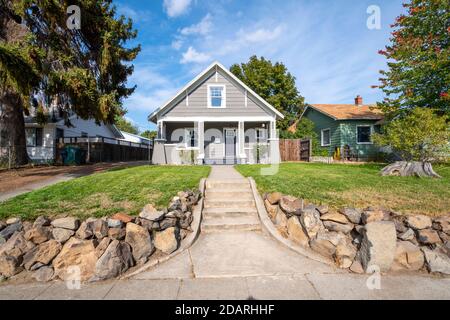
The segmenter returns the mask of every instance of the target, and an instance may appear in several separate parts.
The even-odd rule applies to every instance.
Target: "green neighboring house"
[[[339,147],[342,156],[349,153],[354,157],[351,158],[362,161],[375,160],[379,159],[380,153],[380,148],[374,145],[371,140],[372,133],[379,132],[383,118],[381,112],[369,105],[364,105],[360,96],[355,97],[355,104],[318,104],[308,105],[305,110],[300,119],[304,117],[314,122],[316,132],[320,140],[320,146],[328,151],[328,156],[332,156]],[[349,149],[349,152],[344,151]]]

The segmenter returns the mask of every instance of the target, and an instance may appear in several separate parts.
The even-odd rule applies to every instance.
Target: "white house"
[[[158,136],[155,142],[152,162],[156,164],[174,164],[195,163],[199,164],[272,163],[279,163],[280,159],[279,150],[279,143],[276,131],[276,121],[285,117],[281,113],[258,95],[220,63],[214,62],[184,87],[172,98],[149,116],[149,121],[157,124]]]

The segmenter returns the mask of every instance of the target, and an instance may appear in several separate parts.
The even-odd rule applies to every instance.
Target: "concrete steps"
[[[203,212],[202,231],[206,233],[237,231],[259,231],[261,228],[251,187],[247,179],[208,179],[206,182],[205,199]]]

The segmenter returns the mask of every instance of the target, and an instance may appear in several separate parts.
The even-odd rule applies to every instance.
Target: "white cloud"
[[[194,63],[203,63],[211,59],[211,57],[207,54],[196,51],[193,47],[189,47],[187,51],[183,54],[180,63],[185,64],[193,62]]]
[[[173,41],[172,40],[171,47],[176,50],[180,50],[183,44],[183,40],[179,39],[177,39]]]
[[[187,12],[192,1],[193,0],[164,0],[163,5],[166,12],[169,17],[176,17],[182,15]]]
[[[241,41],[245,41],[249,42],[254,43],[269,41],[273,40],[279,37],[282,33],[284,29],[284,25],[278,25],[277,27],[272,30],[261,28],[254,31],[249,32],[249,31],[240,30],[238,33],[238,40]]]
[[[188,35],[197,34],[204,35],[208,34],[211,30],[212,26],[212,19],[210,14],[208,13],[199,23],[191,25],[191,26],[183,28],[180,32],[181,34],[186,36]]]

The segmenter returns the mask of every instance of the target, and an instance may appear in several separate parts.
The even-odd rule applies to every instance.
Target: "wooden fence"
[[[144,161],[150,161],[152,157],[153,147],[153,143],[147,144],[135,143],[116,139],[101,137],[70,137],[66,138],[61,138],[55,141],[56,151],[56,163],[62,163],[61,153],[66,146],[75,146],[80,148],[86,152],[86,163],[111,162]]]
[[[280,139],[279,142],[281,161],[305,161],[309,162],[312,154],[312,144],[310,139],[304,139],[306,140],[298,139]]]

